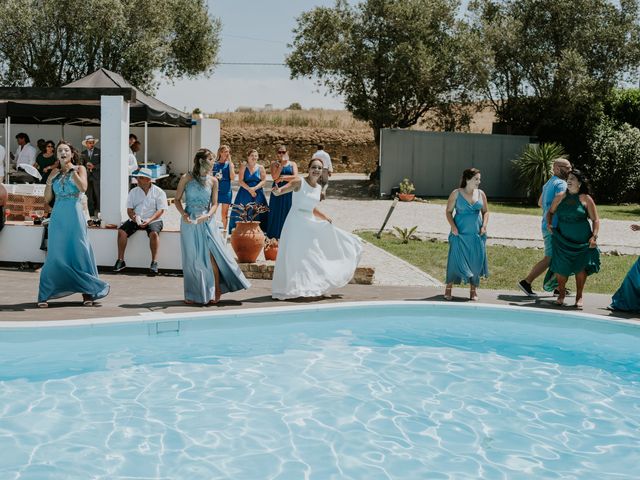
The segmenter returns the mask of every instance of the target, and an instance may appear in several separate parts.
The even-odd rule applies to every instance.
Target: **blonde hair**
[[[216,159],[220,159],[221,157],[221,153],[224,151],[228,151],[229,153],[229,155],[227,159],[228,161],[232,161],[231,158],[231,150],[230,146],[226,144],[221,144],[217,150]]]

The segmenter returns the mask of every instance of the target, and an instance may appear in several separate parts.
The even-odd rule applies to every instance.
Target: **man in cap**
[[[537,296],[532,289],[532,285],[533,281],[548,269],[552,255],[552,236],[547,230],[547,213],[555,197],[567,189],[566,179],[571,171],[571,164],[566,158],[556,158],[553,162],[553,175],[544,185],[539,199],[538,204],[542,209],[542,234],[544,242],[544,256],[531,270],[527,277],[518,283],[518,287],[527,295],[531,297]],[[557,216],[554,216],[554,224],[557,223]],[[553,294],[558,294],[557,290]]]
[[[124,259],[124,255],[129,237],[139,230],[145,230],[149,236],[151,256],[150,272],[154,275],[158,273],[157,255],[159,246],[159,234],[163,227],[162,216],[168,209],[167,197],[164,191],[152,183],[152,171],[147,168],[141,168],[132,175],[137,178],[138,185],[129,191],[127,203],[127,214],[129,219],[122,224],[118,231],[118,258],[114,267],[115,273],[123,270],[126,266]]]
[[[86,148],[81,153],[81,163],[87,168],[87,175],[88,185],[86,193],[88,204],[89,213],[93,218],[100,210],[100,149],[95,146],[100,141],[92,136],[94,135],[87,135],[81,144]]]

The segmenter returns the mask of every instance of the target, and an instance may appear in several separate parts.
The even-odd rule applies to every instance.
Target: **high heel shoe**
[[[473,286],[470,290],[470,300],[473,301],[478,301],[478,297],[476,288],[474,287]]]
[[[444,299],[448,301],[451,301],[453,297],[452,296],[452,286],[446,286],[444,295]]]

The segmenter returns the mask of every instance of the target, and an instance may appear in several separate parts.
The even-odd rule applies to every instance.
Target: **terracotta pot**
[[[233,249],[236,254],[239,263],[254,263],[257,259],[264,245],[265,236],[260,227],[260,222],[255,221],[251,222],[237,222],[235,227],[231,235],[231,244]]]
[[[414,200],[415,198],[415,194],[413,194],[399,193],[398,196],[400,201],[406,202],[410,202]]]
[[[264,252],[265,260],[268,260],[275,261],[277,256],[278,251],[278,247],[276,246],[265,247]]]

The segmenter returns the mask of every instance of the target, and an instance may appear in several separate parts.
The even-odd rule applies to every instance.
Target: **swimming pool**
[[[251,310],[189,316],[161,316],[87,325],[28,328],[0,328],[0,472],[0,478],[43,479],[98,478],[172,479],[433,478],[636,478],[640,457],[640,329],[634,325],[563,314],[500,307],[441,305],[418,301]]]

